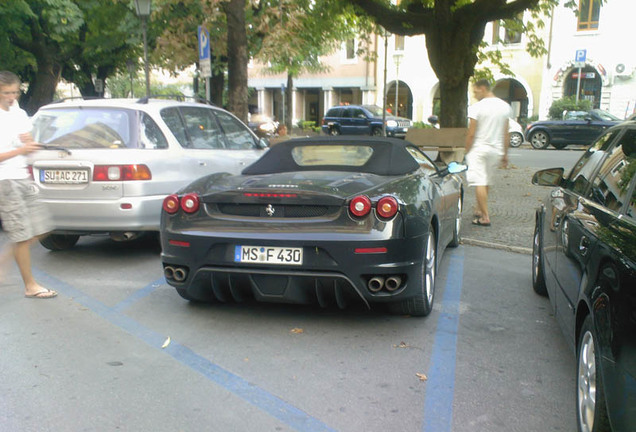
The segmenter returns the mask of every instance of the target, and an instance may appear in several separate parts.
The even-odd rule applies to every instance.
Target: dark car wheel
[[[538,149],[546,149],[550,144],[550,138],[546,131],[539,130],[532,133],[529,138],[530,143],[533,148]]]
[[[581,329],[577,353],[577,422],[579,432],[596,432],[611,431],[608,418],[600,366],[600,360],[599,347],[591,316],[588,315],[585,320]]]
[[[39,240],[41,245],[48,249],[52,251],[59,251],[69,249],[73,247],[78,241],[80,236],[78,235],[55,234],[51,234]]]
[[[510,141],[509,143],[510,147],[516,148],[522,145],[523,141],[524,141],[522,133],[514,132],[510,133],[509,137]]]
[[[333,136],[337,136],[341,134],[339,129],[336,127],[331,127],[329,130],[329,135]]]
[[[392,313],[422,317],[429,315],[432,309],[434,299],[437,264],[436,247],[436,237],[432,226],[430,226],[425,245],[424,258],[422,261],[422,275],[419,284],[420,291],[416,297],[396,303],[390,305],[390,310]]]
[[[548,295],[545,283],[545,277],[543,263],[541,237],[541,231],[539,221],[537,218],[534,231],[533,242],[532,265],[532,283],[535,293],[544,296]]]
[[[371,134],[373,136],[381,136],[383,135],[382,130],[381,128],[377,127],[376,127],[372,129]]]
[[[456,247],[460,244],[461,238],[461,222],[462,218],[463,206],[461,194],[457,204],[457,214],[455,220],[453,229],[453,233],[451,241],[448,246],[451,247]]]

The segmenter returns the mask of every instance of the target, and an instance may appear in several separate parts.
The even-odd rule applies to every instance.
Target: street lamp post
[[[384,73],[383,94],[384,92],[383,99],[383,116],[382,120],[383,128],[383,136],[386,136],[386,116],[387,94],[387,86],[386,88],[387,80],[387,62],[388,44],[388,40],[389,34],[385,28],[384,33]]]
[[[136,14],[141,18],[142,22],[144,53],[145,78],[146,84],[146,96],[150,98],[150,81],[148,60],[147,37],[147,20],[150,15],[151,11],[151,4],[152,0],[135,0]]]
[[[134,62],[130,59],[129,58],[126,62],[127,67],[130,77],[130,92],[131,98],[134,98],[134,86],[133,73],[135,69],[135,67]]]
[[[394,114],[397,118],[398,114],[398,104],[399,82],[399,69],[400,63],[402,56],[402,54],[394,54],[393,58],[396,65],[396,80],[395,97]]]

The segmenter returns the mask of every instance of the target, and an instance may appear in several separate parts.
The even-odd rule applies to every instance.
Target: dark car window
[[[597,109],[595,109],[590,112],[599,118],[604,121],[621,121],[619,118],[608,112],[603,110]]]
[[[352,109],[348,108],[346,109],[345,109],[342,115],[343,118],[351,118],[352,116]]]
[[[70,148],[85,148],[89,149],[110,148],[137,148],[138,143],[131,131],[135,129],[137,118],[136,112],[132,110],[104,108],[84,108],[80,109],[74,107],[70,108],[43,110],[37,115],[34,121],[33,135],[36,141],[45,144],[55,145]]]
[[[185,123],[185,128],[191,144],[191,148],[198,149],[219,149],[224,148],[223,134],[217,122],[210,109],[194,107],[182,107],[180,110]]]
[[[225,112],[221,111],[214,111],[225,133],[228,145],[228,148],[241,150],[242,149],[251,149],[255,148],[255,141],[251,132],[237,119]]]
[[[423,153],[418,149],[410,146],[406,149],[417,162],[423,170],[434,173],[438,171],[437,170],[433,162]]]
[[[142,113],[141,116],[139,139],[141,148],[156,149],[163,149],[168,148],[168,143],[166,138],[154,120],[146,113]]]
[[[597,175],[592,182],[592,186],[588,194],[589,198],[613,211],[619,212],[628,198],[629,190],[636,167],[635,163],[636,151],[636,130],[627,130],[625,134],[621,137],[615,147],[610,149],[604,161],[601,165]]]
[[[350,108],[348,111],[350,112],[350,116],[353,118],[366,118],[366,116],[361,108]]]
[[[569,111],[564,115],[564,120],[583,120],[587,117],[591,117],[589,113],[585,111]]]
[[[164,121],[181,146],[185,148],[190,147],[188,137],[186,133],[184,124],[177,108],[169,108],[161,110],[161,116]]]
[[[566,187],[574,192],[578,194],[584,194],[589,186],[591,178],[600,162],[605,154],[604,152],[612,142],[616,134],[615,132],[610,132],[601,136],[586,152],[572,169],[568,178]]]
[[[341,108],[332,108],[327,112],[326,117],[341,117],[343,109]]]

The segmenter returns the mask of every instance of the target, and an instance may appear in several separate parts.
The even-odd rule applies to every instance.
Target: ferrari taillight
[[[179,207],[179,200],[178,196],[173,194],[166,197],[163,202],[163,206],[162,206],[164,211],[169,214],[174,214],[178,211]]]
[[[383,218],[391,218],[397,213],[398,209],[398,204],[397,200],[393,197],[389,196],[385,196],[379,200],[376,206],[376,210],[378,215]]]
[[[349,205],[349,209],[352,214],[357,217],[362,217],[367,215],[371,210],[371,202],[369,198],[363,194],[352,199]]]
[[[181,204],[180,205],[182,210],[187,213],[192,213],[196,212],[199,208],[200,199],[198,195],[194,193],[190,193],[185,195],[181,200]]]

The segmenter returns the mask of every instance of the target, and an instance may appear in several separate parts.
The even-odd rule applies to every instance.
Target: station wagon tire
[[[538,149],[546,149],[550,144],[550,138],[548,134],[544,130],[540,130],[532,133],[529,138],[530,143],[533,148]]]
[[[541,230],[539,220],[536,221],[533,239],[532,266],[532,283],[535,293],[542,296],[547,296],[547,289],[545,283],[545,275],[544,271],[542,251],[541,252],[542,245]]]
[[[430,314],[433,305],[435,290],[435,283],[437,267],[436,242],[436,236],[432,226],[429,226],[429,233],[426,237],[424,248],[424,256],[422,261],[421,274],[420,280],[418,281],[420,290],[417,296],[398,302],[389,305],[389,311],[395,314],[416,316],[417,317],[424,317]]]
[[[510,147],[516,148],[521,146],[524,140],[523,136],[521,133],[517,132],[513,132],[511,133],[510,134],[510,144],[509,142]]]
[[[598,341],[593,325],[592,318],[589,314],[583,323],[577,347],[576,403],[577,411],[577,424],[579,432],[600,432],[611,431],[608,418],[601,371],[600,366],[600,357]]]
[[[59,251],[69,249],[73,247],[78,241],[80,236],[79,235],[61,234],[51,234],[39,240],[40,244],[47,249],[54,251]]]
[[[374,127],[371,132],[371,135],[374,136],[382,136],[382,129],[378,127]]]
[[[463,208],[462,198],[460,194],[457,206],[457,214],[454,223],[452,238],[448,246],[451,247],[456,247],[460,244],[461,238],[461,227]]]
[[[335,127],[331,127],[329,130],[329,135],[333,136],[337,136],[341,134],[339,128]]]

